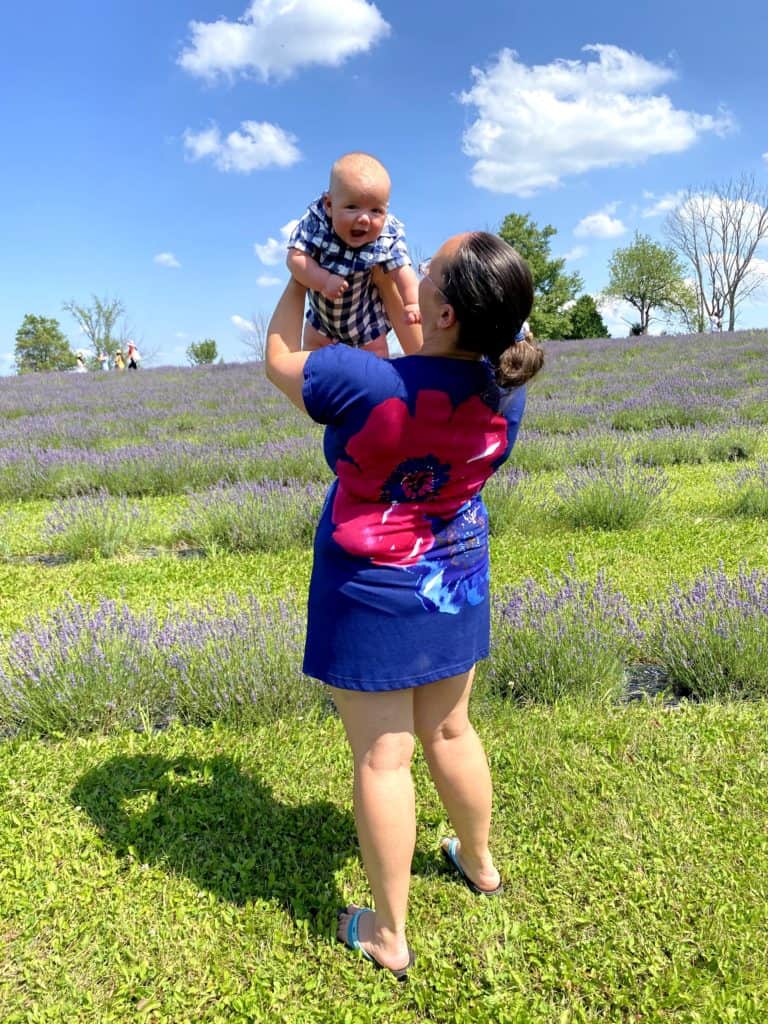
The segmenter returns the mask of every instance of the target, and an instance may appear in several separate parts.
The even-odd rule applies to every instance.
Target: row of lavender
[[[205,724],[216,721],[244,724],[323,711],[327,699],[320,686],[301,676],[302,609],[284,602],[266,606],[255,599],[228,598],[222,604],[179,610],[162,617],[153,611],[135,612],[118,602],[103,600],[94,609],[72,602],[14,635],[0,661],[0,732],[8,736],[23,733],[50,735],[116,727],[161,728],[172,722]],[[765,698],[768,694],[768,574],[744,569],[733,579],[719,570],[706,572],[687,589],[673,589],[663,600],[633,612],[625,598],[599,577],[593,585],[554,577],[543,587],[531,581],[502,595],[495,604],[494,648],[483,668],[478,690],[487,698],[549,703],[565,700],[613,701],[626,694],[628,673],[637,661],[653,661],[671,692],[697,699]]]
[[[768,369],[767,332],[746,331],[727,334],[549,343],[546,347],[548,364],[538,383],[537,413],[557,432],[596,425],[633,429],[630,414],[633,410],[678,407],[677,425],[724,422],[748,409],[760,422],[766,421],[765,379]],[[256,432],[285,418],[285,408],[267,384],[259,364],[232,364],[190,369],[163,369],[130,376],[53,374],[4,379],[0,388],[0,444],[26,442],[45,447],[62,443],[88,446],[140,439],[163,440],[201,428],[218,433],[225,426]]]
[[[661,509],[669,484],[666,472],[629,461],[605,459],[590,466],[573,468],[548,491],[540,486],[535,476],[513,469],[504,469],[490,480],[484,493],[493,535],[535,520],[539,528],[549,521],[577,529],[619,530],[640,526]],[[310,545],[326,492],[325,484],[291,481],[219,485],[204,492],[188,496],[174,516],[167,514],[162,534],[166,544],[235,552],[274,551]],[[147,546],[149,537],[158,533],[147,506],[104,492],[56,501],[45,519],[35,545],[38,551],[71,559],[113,556]],[[768,463],[760,461],[714,481],[720,495],[720,514],[768,518]],[[10,527],[15,512],[0,513],[0,558],[14,558]],[[26,545],[30,543],[29,531],[25,532]]]
[[[35,448],[20,445],[0,450],[0,501],[63,497],[102,491],[130,496],[172,495],[219,485],[251,481],[276,481],[327,482],[330,478],[316,430],[308,437],[284,438],[245,447],[230,447],[170,440],[153,446],[134,444],[106,452],[76,448]],[[746,423],[716,428],[661,428],[629,435],[591,430],[568,436],[538,436],[530,430],[523,433],[511,461],[517,468],[531,472],[563,470],[575,466],[588,466],[608,458],[630,460],[649,466],[735,462],[754,458],[766,445],[766,427]]]
[[[0,500],[55,497],[105,489],[116,495],[172,494],[228,482],[295,477],[305,482],[325,480],[329,476],[318,445],[318,429],[269,389],[258,364],[168,369],[132,375],[35,375],[0,382]],[[768,335],[756,331],[727,335],[549,344],[547,368],[532,388],[528,412],[515,460],[520,469],[558,469],[618,455],[655,465],[725,461],[752,457],[760,446],[768,419]]]

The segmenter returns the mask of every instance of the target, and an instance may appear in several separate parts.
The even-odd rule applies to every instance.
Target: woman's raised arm
[[[310,353],[301,350],[301,344],[306,288],[291,278],[285,289],[269,322],[265,359],[265,370],[267,378],[301,410],[306,411],[302,395],[304,379],[304,365]]]

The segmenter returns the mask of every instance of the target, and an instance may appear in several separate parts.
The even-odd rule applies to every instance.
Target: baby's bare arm
[[[402,299],[406,324],[417,324],[421,322],[418,300],[418,279],[412,267],[408,265],[396,268],[390,272],[390,276]]]
[[[320,266],[315,259],[305,252],[291,247],[288,251],[286,263],[290,272],[295,279],[305,287],[321,293],[330,300],[337,298],[348,288],[347,282],[342,277],[332,274]]]
[[[373,279],[380,293],[389,320],[406,355],[412,355],[419,351],[422,345],[422,335],[420,322],[409,322],[406,317],[403,299],[393,280],[393,272],[385,273],[379,266],[373,269]]]

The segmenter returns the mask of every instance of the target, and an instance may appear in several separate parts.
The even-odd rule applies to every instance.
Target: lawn
[[[350,760],[339,724],[317,687],[300,675],[302,619],[311,563],[311,527],[331,473],[322,458],[320,431],[269,389],[256,365],[147,370],[134,374],[52,374],[0,380],[0,896],[0,1020],[11,1022],[231,1021],[566,1024],[765,1024],[768,1006],[764,959],[768,866],[765,783],[768,752],[768,334],[735,334],[547,344],[547,367],[532,386],[524,426],[510,463],[487,485],[496,643],[479,676],[473,712],[489,754],[497,793],[492,842],[506,883],[501,900],[477,901],[444,870],[438,847],[449,829],[420,757],[415,764],[419,816],[409,936],[419,959],[407,986],[399,987],[334,941],[336,908],[367,897],[351,815]],[[627,702],[627,682],[637,670],[660,674],[667,696]]]
[[[0,968],[0,1014],[4,1021],[160,1021],[413,1022],[684,1022],[759,1024],[768,1012],[763,936],[768,925],[768,838],[765,831],[766,711],[762,705],[686,707],[671,711],[645,706],[609,710],[505,708],[483,716],[480,726],[497,784],[493,843],[506,884],[503,898],[485,901],[474,897],[444,870],[437,846],[449,829],[423,763],[417,758],[418,839],[413,871],[410,939],[419,960],[404,988],[334,942],[335,910],[348,900],[366,900],[351,811],[350,761],[339,722],[332,718],[282,722],[245,733],[216,727],[54,741],[10,741],[0,751],[3,964]]]

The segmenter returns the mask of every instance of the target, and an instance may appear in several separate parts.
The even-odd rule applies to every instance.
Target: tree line
[[[117,352],[125,353],[129,342],[129,330],[125,320],[125,307],[119,298],[102,298],[94,295],[90,305],[77,303],[73,300],[64,303],[62,308],[73,316],[83,336],[83,347],[88,358],[87,365],[92,369],[98,369],[103,356],[114,366]],[[56,318],[27,314],[17,332],[15,340],[15,366],[18,373],[41,372],[75,369],[81,349],[73,349]],[[186,351],[188,361],[193,365],[212,363],[219,357],[215,339],[205,339],[190,344]]]
[[[609,281],[598,299],[619,299],[631,305],[637,316],[628,326],[631,333],[646,334],[653,319],[676,325],[689,332],[735,328],[740,306],[768,282],[768,264],[757,256],[758,247],[768,239],[768,189],[757,184],[753,176],[744,175],[704,190],[687,189],[664,223],[665,245],[637,231],[631,245],[614,250],[608,265]],[[584,284],[579,274],[565,272],[565,260],[550,257],[550,239],[557,231],[550,225],[540,229],[527,215],[509,214],[498,233],[526,258],[533,274],[536,297],[530,323],[535,336],[542,338],[579,338],[608,336],[592,295],[577,297]]]
[[[551,239],[558,233],[552,225],[539,226],[528,214],[512,213],[506,216],[497,234],[518,250],[528,263],[534,280],[535,302],[529,325],[539,339],[576,339],[610,337],[598,307],[599,299],[619,299],[631,305],[637,317],[628,323],[629,333],[646,334],[653,319],[693,332],[736,327],[739,307],[768,281],[767,263],[757,256],[758,246],[768,238],[768,189],[757,184],[753,176],[744,176],[704,190],[687,189],[664,223],[665,245],[637,231],[630,245],[615,250],[608,263],[609,282],[598,298],[583,292],[584,283],[580,273],[566,271],[566,258],[551,255]],[[77,357],[56,319],[27,314],[16,335],[15,360],[17,372],[72,369]],[[125,344],[124,307],[120,300],[93,296],[90,306],[67,301],[62,308],[73,316],[87,342],[93,362],[102,352],[111,359]],[[186,357],[192,365],[211,363],[219,356],[214,338],[189,344]],[[254,320],[254,338],[249,344],[258,359],[266,336],[264,317]]]

